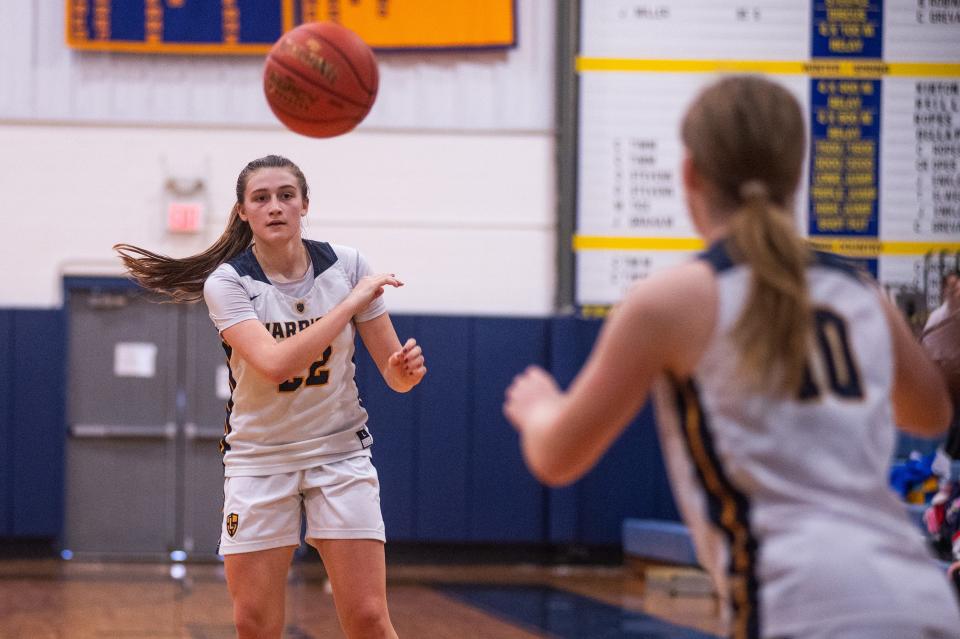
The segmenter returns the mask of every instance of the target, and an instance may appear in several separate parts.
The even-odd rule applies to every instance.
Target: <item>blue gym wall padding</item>
[[[397,541],[619,545],[624,517],[676,518],[676,512],[663,473],[650,410],[645,410],[596,469],[571,487],[548,490],[526,471],[515,432],[502,415],[503,394],[513,377],[531,363],[547,368],[566,387],[583,363],[598,333],[600,321],[571,318],[525,318],[393,315],[400,340],[413,336],[422,344],[429,373],[422,385],[405,395],[388,390],[362,345],[356,350],[357,380],[375,440],[373,454],[382,485],[382,505],[389,538]],[[59,537],[63,520],[63,463],[66,427],[66,313],[62,310],[0,310],[0,536]]]
[[[0,310],[0,536],[9,536],[13,534],[13,492],[14,470],[14,448],[12,444],[13,420],[13,408],[12,404],[14,380],[13,375],[13,310]]]
[[[11,312],[7,331],[0,325],[0,335],[6,335],[9,342],[0,347],[6,353],[7,371],[0,367],[0,387],[6,391],[7,397],[0,400],[0,410],[11,417],[4,432],[6,456],[10,464],[5,470],[10,489],[8,532],[17,537],[57,537],[61,531],[63,518],[65,369],[64,355],[65,333],[63,312],[56,310],[17,309]]]

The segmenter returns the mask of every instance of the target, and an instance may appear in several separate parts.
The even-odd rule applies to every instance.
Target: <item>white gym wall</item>
[[[204,249],[221,234],[233,201],[236,176],[246,162],[271,152],[288,156],[303,168],[312,189],[306,236],[360,247],[377,269],[395,272],[408,283],[404,290],[390,293],[389,305],[394,311],[438,314],[547,315],[554,310],[556,231],[554,111],[555,3],[551,0],[517,1],[518,47],[505,52],[395,53],[380,55],[381,84],[377,103],[361,127],[340,139],[316,140],[289,133],[276,122],[263,99],[260,57],[151,56],[70,51],[65,45],[62,2],[5,0],[0,6],[0,180],[5,251],[0,252],[0,307],[59,307],[62,275],[120,275],[111,244],[124,241],[180,257]],[[189,236],[166,231],[167,179],[185,183],[203,179],[206,217],[202,231]]]

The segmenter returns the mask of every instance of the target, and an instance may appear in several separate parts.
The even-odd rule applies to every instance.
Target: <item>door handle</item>
[[[223,428],[201,427],[192,422],[187,422],[184,427],[185,438],[189,441],[198,440],[209,441],[222,439],[224,435]]]
[[[162,425],[145,425],[141,426],[125,425],[83,424],[71,424],[70,429],[70,435],[75,438],[93,438],[156,439],[164,439],[171,440],[176,437],[176,426],[172,421]]]

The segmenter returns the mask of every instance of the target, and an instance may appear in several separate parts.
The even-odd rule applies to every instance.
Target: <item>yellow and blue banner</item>
[[[66,43],[72,48],[83,50],[142,53],[201,54],[265,54],[281,34],[305,22],[332,20],[353,30],[372,47],[379,50],[415,50],[508,48],[516,45],[516,21],[514,0],[66,0]]]

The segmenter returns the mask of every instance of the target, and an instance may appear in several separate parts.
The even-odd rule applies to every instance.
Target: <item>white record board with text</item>
[[[634,280],[686,259],[703,247],[687,217],[678,172],[683,150],[678,136],[682,114],[701,88],[726,74],[761,73],[790,89],[805,110],[810,141],[803,180],[795,203],[798,226],[817,247],[860,259],[886,285],[920,287],[924,257],[948,255],[954,264],[960,248],[960,3],[924,0],[769,0],[762,2],[718,0],[676,0],[669,2],[642,2],[634,0],[583,0],[580,19],[577,196],[577,211],[573,244],[575,255],[575,303],[583,310],[615,304]]]

